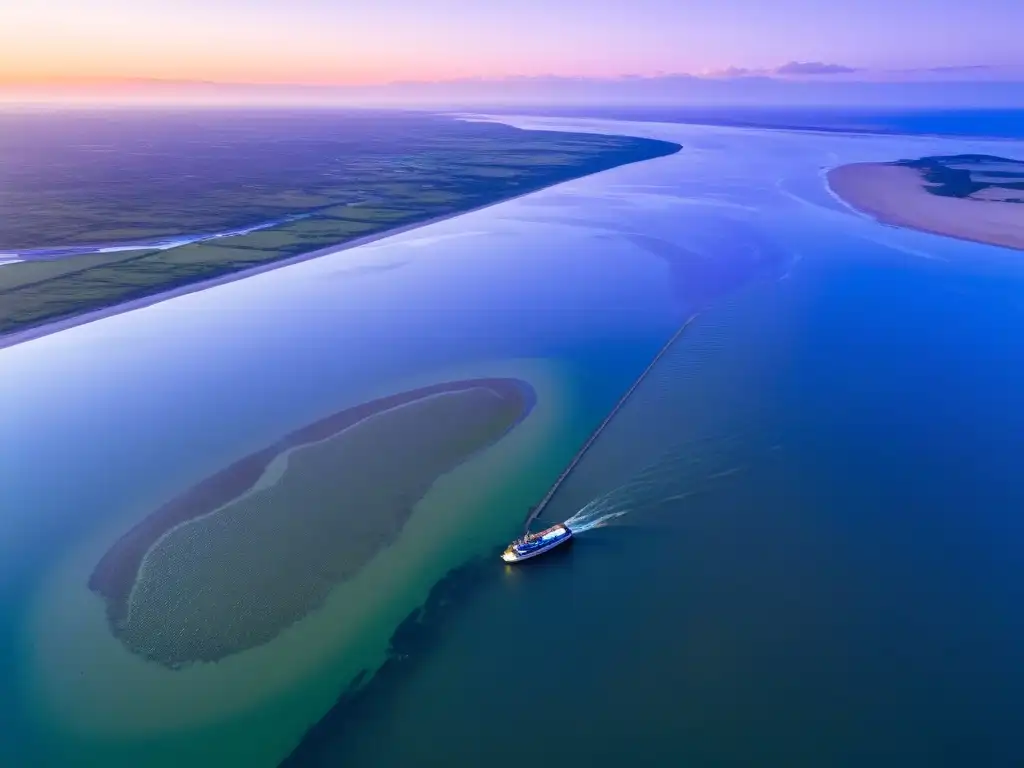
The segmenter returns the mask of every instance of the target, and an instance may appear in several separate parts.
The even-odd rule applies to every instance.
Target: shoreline
[[[284,259],[159,292],[149,296],[131,300],[105,308],[89,311],[0,336],[0,350],[81,325],[157,304],[171,299],[223,285],[271,271],[354,248],[490,207],[532,193],[527,192],[516,196],[455,213],[447,214],[419,222],[402,226]]]
[[[278,269],[376,242],[394,236],[483,210],[539,192],[615,169],[674,155],[682,151],[682,145],[672,142],[653,140],[674,146],[673,151],[651,157],[646,157],[599,170],[595,170],[460,211],[449,213],[389,229],[298,255],[158,292],[148,296],[58,319],[35,326],[0,335],[0,350],[75,327],[160,303],[171,299],[223,285]]]
[[[851,163],[828,169],[824,175],[827,188],[833,197],[855,212],[882,224],[992,246],[1024,251],[1024,205],[937,195],[928,191],[926,181],[920,172],[913,168],[885,163]]]

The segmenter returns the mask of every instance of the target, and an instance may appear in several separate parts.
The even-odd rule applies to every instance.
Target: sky
[[[666,73],[782,74],[778,68],[788,62],[819,62],[864,73],[971,66],[1024,67],[1024,0],[0,0],[0,85],[72,79],[141,78],[249,83],[357,85],[409,80],[421,81],[554,75],[591,77],[654,76]],[[970,70],[983,80],[988,69]]]

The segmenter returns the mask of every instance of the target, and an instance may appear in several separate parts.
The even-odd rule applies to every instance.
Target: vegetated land
[[[919,171],[927,184],[925,189],[934,195],[1000,202],[1024,203],[1024,161],[988,155],[966,154],[951,156],[934,156],[917,159],[898,161],[895,165],[913,168]]]
[[[583,175],[676,152],[678,144],[629,137],[532,131],[421,114],[350,111],[194,111],[21,113],[0,116],[0,253],[14,253],[26,261],[0,266],[0,334],[9,333],[312,252],[360,238],[468,210]],[[142,247],[181,237],[230,232],[253,227],[261,229],[163,249]],[[81,253],[90,246],[140,244],[140,250]]]
[[[828,170],[828,182],[833,191],[850,205],[886,224],[1002,247],[1024,250],[1024,179],[1024,163],[1017,160],[986,155],[955,155],[903,160],[889,163],[853,163]]]

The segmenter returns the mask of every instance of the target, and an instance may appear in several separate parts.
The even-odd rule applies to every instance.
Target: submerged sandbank
[[[171,668],[197,661],[212,661],[263,644],[317,607],[336,584],[352,576],[397,536],[416,504],[437,478],[501,436],[527,415],[535,399],[529,384],[513,379],[478,379],[433,385],[359,404],[300,429],[198,483],[141,521],[106,552],[89,579],[90,588],[105,599],[111,630],[134,653]]]
[[[928,176],[928,169],[903,162],[898,164],[880,163],[858,163],[835,167],[828,172],[827,180],[834,193],[850,206],[884,223],[976,242],[1024,250],[1024,204],[993,198],[991,187],[962,196],[933,191],[937,186]],[[928,158],[914,163],[943,160],[939,158]]]
[[[320,719],[355,676],[372,674],[386,658],[388,643],[397,626],[425,599],[432,585],[453,567],[486,553],[515,533],[524,510],[551,481],[551,474],[577,439],[574,388],[569,369],[549,360],[511,359],[446,368],[390,381],[363,393],[355,402],[365,405],[398,395],[488,380],[509,384],[508,396],[524,406],[523,419],[498,436],[489,416],[475,428],[456,430],[480,449],[456,450],[464,459],[433,482],[398,530],[379,529],[392,538],[360,569],[332,587],[321,603],[268,641],[210,663],[201,661],[172,667],[136,653],[111,631],[105,600],[86,586],[97,564],[124,534],[159,508],[126,508],[119,521],[104,525],[56,560],[40,583],[24,630],[26,685],[40,748],[52,765],[83,761],[119,768],[139,765],[172,766],[221,754],[240,765],[275,766],[292,751],[308,728]],[[463,396],[475,391],[473,411],[496,396],[477,387],[431,400],[434,405],[468,405]],[[287,460],[301,470],[303,451],[327,449],[355,436],[349,432],[291,452]],[[423,403],[396,420],[405,405],[386,416],[393,427],[407,426]],[[276,465],[262,476],[259,488],[281,487]],[[262,562],[259,567],[293,584],[295,575]],[[223,456],[192,480],[212,477],[225,466]],[[201,525],[215,524],[220,512],[197,521]],[[376,431],[375,417],[358,423]],[[150,559],[144,556],[140,571],[146,572]],[[184,534],[193,523],[174,529]],[[256,451],[274,442],[251,445]]]

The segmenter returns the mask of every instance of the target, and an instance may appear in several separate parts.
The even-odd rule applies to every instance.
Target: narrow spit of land
[[[542,513],[588,451],[629,400],[634,393],[658,363],[699,315],[694,313],[675,332],[617,402],[605,418],[590,435],[538,504],[530,509],[524,524],[524,533],[528,533],[531,525]]]
[[[10,261],[0,266],[0,346],[336,250],[488,206],[565,181],[679,151],[675,143],[633,137],[523,130],[495,123],[469,122],[436,115],[356,112],[254,114],[225,112],[182,115],[0,116],[0,188],[7,177],[10,203],[0,210],[0,256]]]

